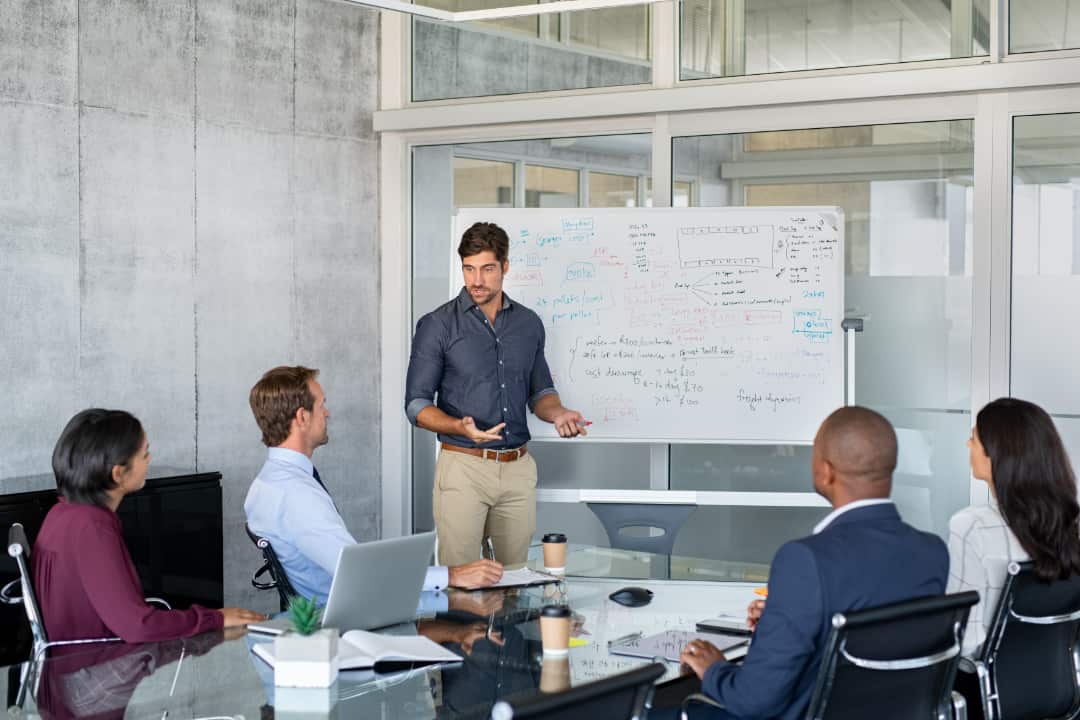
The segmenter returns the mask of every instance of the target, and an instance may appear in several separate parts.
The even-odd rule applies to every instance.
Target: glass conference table
[[[267,636],[240,632],[210,633],[184,640],[137,645],[99,644],[53,650],[37,669],[38,681],[20,698],[20,678],[26,666],[3,667],[0,678],[10,716],[29,718],[148,718],[178,720],[293,718],[487,718],[496,699],[539,693],[542,682],[545,689],[588,682],[630,669],[649,661],[610,655],[607,642],[637,632],[647,634],[668,629],[693,629],[695,621],[720,614],[741,615],[766,577],[767,566],[641,553],[572,545],[568,554],[566,580],[556,585],[471,593],[449,592],[450,610],[435,617],[386,629],[394,634],[425,634],[462,656],[463,662],[380,675],[370,671],[342,672],[331,690],[276,690],[272,669],[250,651],[254,643],[271,641]],[[574,612],[575,642],[569,653],[569,667],[543,663],[537,617],[541,606],[554,601],[565,601]],[[650,605],[628,609],[607,599],[610,592],[633,583],[655,592]],[[530,553],[530,567],[541,568],[538,546]],[[667,680],[678,676],[678,664],[668,663]]]

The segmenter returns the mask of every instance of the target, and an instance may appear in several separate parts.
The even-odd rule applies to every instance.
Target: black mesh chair
[[[966,720],[966,705],[962,697],[952,689],[961,654],[962,638],[970,608],[979,601],[977,592],[935,596],[860,611],[834,614],[806,720],[930,720]],[[696,702],[716,703],[699,694],[687,699],[683,707]]]
[[[1032,720],[1071,719],[1080,717],[1080,650],[1077,646],[1077,637],[1080,626],[1080,575],[1052,583],[1041,582],[1034,573],[1032,562],[1010,563],[1006,581],[985,640],[975,660],[961,660],[961,671],[977,673],[984,716],[988,720],[1019,719]]]
[[[292,597],[297,595],[269,540],[254,533],[246,523],[245,530],[249,538],[262,553],[264,563],[252,575],[251,583],[256,589],[263,590],[277,589],[279,596],[279,607],[281,611],[287,610]],[[266,580],[259,579],[265,576],[270,579]]]
[[[47,635],[44,622],[33,584],[32,574],[29,567],[30,547],[22,524],[16,522],[10,526],[8,536],[8,553],[16,562],[20,577],[4,586],[0,591],[0,601],[9,604],[22,604],[31,628],[33,645],[30,661],[24,663],[15,705],[21,708],[27,692],[32,688],[36,689],[40,661],[47,650],[51,647],[122,641],[120,637],[98,638],[57,641],[49,641]]]
[[[665,666],[658,662],[624,673],[575,687],[560,693],[534,695],[518,700],[511,698],[496,702],[491,713],[491,720],[601,720],[643,720],[657,680],[665,673]]]
[[[697,509],[697,505],[588,502],[587,506],[603,524],[612,548],[647,552],[662,555],[671,555],[678,531],[693,512]],[[629,528],[656,528],[662,530],[662,535],[643,534],[633,535],[622,531]]]

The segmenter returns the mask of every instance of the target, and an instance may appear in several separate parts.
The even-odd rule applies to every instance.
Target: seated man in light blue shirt
[[[326,604],[336,563],[342,547],[357,542],[348,531],[311,458],[315,449],[328,442],[325,396],[316,378],[318,371],[302,367],[278,367],[267,372],[251,390],[249,401],[268,451],[268,458],[249,489],[244,506],[248,525],[253,532],[269,540],[296,591],[305,597],[314,597],[321,603]],[[490,560],[483,560],[456,567],[430,567],[422,589],[426,591],[442,590],[449,586],[471,589],[490,586],[502,577],[502,566]],[[445,602],[436,602],[430,609],[445,609]]]

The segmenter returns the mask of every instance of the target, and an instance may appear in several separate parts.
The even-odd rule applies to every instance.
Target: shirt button
[[[501,384],[501,388],[505,388],[505,384]]]
[[[503,365],[503,361],[501,360],[499,360],[499,365]]]
[[[504,412],[507,412],[507,408],[505,406],[503,409]]]
[[[496,338],[496,342],[499,343],[502,341],[498,338]]]

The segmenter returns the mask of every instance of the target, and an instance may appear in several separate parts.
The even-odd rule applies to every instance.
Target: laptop
[[[333,627],[342,632],[358,629],[369,630],[412,620],[415,618],[424,579],[434,552],[435,532],[428,532],[409,536],[361,543],[344,547],[339,556],[322,620],[323,627]]]

